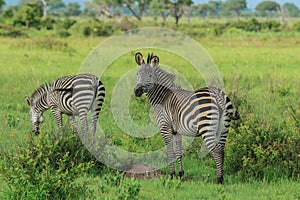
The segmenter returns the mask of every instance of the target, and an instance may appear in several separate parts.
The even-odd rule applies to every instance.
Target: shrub
[[[140,191],[141,187],[141,183],[133,178],[124,178],[124,174],[122,173],[117,172],[115,173],[109,173],[104,175],[102,181],[101,180],[100,192],[103,194],[115,193],[117,198],[117,199],[124,200],[138,199],[138,195]]]
[[[118,27],[123,31],[127,31],[137,28],[137,26],[132,22],[127,18],[129,17],[123,17],[121,21],[119,22],[118,23]]]
[[[0,36],[5,37],[17,38],[22,37],[28,37],[27,35],[20,30],[11,26],[7,25],[0,25]]]
[[[71,36],[71,32],[70,34],[69,32],[65,30],[61,30],[57,32],[57,35],[60,37],[65,38]]]
[[[299,32],[300,32],[300,21],[299,21],[295,23],[294,22],[292,29],[293,30]]]
[[[6,182],[9,186],[10,190],[7,194],[14,199],[24,198],[29,199],[63,199],[87,195],[88,188],[87,187],[88,183],[80,184],[76,184],[75,180],[91,169],[95,165],[93,160],[87,161],[86,159],[91,157],[81,142],[75,134],[63,134],[55,138],[51,138],[47,133],[42,133],[38,136],[34,136],[29,139],[26,146],[19,146],[11,152],[5,152],[3,161],[1,163],[0,168],[1,174]]]
[[[113,26],[112,22],[104,22],[99,20],[95,18],[93,18],[86,21],[83,21],[79,23],[77,23],[73,26],[72,27],[72,31],[80,34],[86,37],[94,37],[105,36],[109,36],[113,34],[115,28]]]
[[[241,30],[252,32],[256,32],[260,31],[261,27],[261,25],[255,18],[251,18],[253,19],[247,21],[241,20],[232,24],[231,23],[231,27],[234,27],[238,29],[243,29]]]
[[[55,19],[48,17],[46,18],[41,20],[41,27],[45,28],[47,30],[51,30],[55,27],[53,26],[56,22]]]
[[[269,21],[265,21],[261,22],[261,30],[274,31],[280,31],[281,29],[281,24],[279,22],[272,20],[274,21],[270,20]]]
[[[294,122],[286,120],[280,121],[275,119],[260,119],[257,115],[249,114],[250,116],[244,119],[240,126],[235,128],[229,135],[230,135],[227,145],[226,161],[229,172],[240,174],[243,179],[252,178],[256,178],[260,179],[265,178],[269,180],[284,177],[299,177],[300,173],[300,137],[298,133],[299,127],[297,129],[297,121]]]
[[[63,25],[62,25],[65,30],[67,30],[71,28],[74,24],[76,24],[77,21],[73,19],[67,18],[63,21]]]

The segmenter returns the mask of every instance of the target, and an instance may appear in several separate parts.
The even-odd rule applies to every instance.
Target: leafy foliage
[[[6,25],[0,25],[0,36],[3,37],[19,38],[20,37],[28,37],[23,31],[12,26]]]
[[[39,3],[30,3],[20,9],[17,13],[14,18],[14,25],[18,25],[25,26],[28,30],[31,26],[32,27],[38,28],[40,24],[42,16],[43,16],[42,7],[43,6]]]
[[[26,146],[20,146],[10,151],[1,150],[6,153],[2,154],[3,159],[0,166],[0,170],[3,177],[10,187],[10,191],[8,194],[11,198],[42,199],[61,199],[70,198],[73,196],[85,196],[87,193],[87,183],[83,184],[76,184],[76,179],[86,173],[94,166],[95,162],[92,160],[87,160],[91,157],[81,142],[75,134],[64,134],[53,138],[50,137],[48,133],[42,133],[38,136],[34,136],[30,138]]]
[[[80,6],[79,4],[75,2],[70,2],[72,3],[68,3],[63,11],[63,15],[67,17],[73,16],[77,16],[81,14]]]
[[[239,18],[241,14],[241,10],[242,12],[247,6],[246,0],[227,0],[224,4],[224,10],[226,10],[231,11],[235,13],[238,21],[239,21]]]
[[[94,18],[79,22],[72,26],[71,30],[77,32],[75,33],[79,33],[84,36],[89,37],[109,36],[111,36],[116,29],[116,27],[110,22],[104,22]]]

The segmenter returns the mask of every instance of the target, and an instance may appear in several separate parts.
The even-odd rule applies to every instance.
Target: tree
[[[192,13],[195,8],[192,4],[190,5],[184,5],[183,8],[183,12],[184,14],[187,18],[187,23],[190,24],[190,17]]]
[[[2,10],[2,8],[5,4],[6,6],[5,0],[0,0],[0,13]]]
[[[2,16],[7,19],[8,18],[13,18],[17,11],[17,6],[8,6],[3,13],[3,15]]]
[[[239,21],[241,13],[241,11],[242,11],[247,8],[247,5],[246,0],[229,0],[224,3],[224,9],[231,12],[235,13],[237,20],[238,21]]]
[[[13,22],[15,26],[16,25],[19,25],[18,24],[26,26],[27,30],[28,29],[31,27],[38,27],[40,23],[41,19],[43,15],[43,8],[41,3],[28,3],[28,4],[24,6],[17,12]]]
[[[114,15],[113,8],[115,4],[115,1],[113,0],[93,0],[93,5],[95,6],[95,10],[98,11],[99,14],[102,14],[108,17],[108,18],[112,18]]]
[[[170,2],[165,0],[153,0],[152,2],[151,0],[150,7],[150,11],[155,14],[161,15],[163,19],[163,22],[165,25],[167,17],[171,14],[171,7],[172,9]]]
[[[260,15],[262,16],[266,16],[266,14],[269,14],[271,18],[272,17],[272,13],[277,11],[280,6],[279,4],[273,1],[264,1],[260,3],[255,7],[256,12]]]
[[[43,16],[44,18],[47,17],[47,1],[45,0],[40,0],[40,1],[43,5]]]
[[[286,3],[283,5],[283,9],[286,10],[290,17],[299,17],[300,15],[300,11],[298,7],[293,3]]]
[[[38,3],[42,4],[43,16],[44,17],[48,16],[47,15],[47,1],[49,0],[20,0],[17,5],[18,5],[19,8],[21,8],[29,4],[31,4],[31,5],[35,3],[40,4]]]
[[[285,23],[285,19],[283,10],[281,6],[277,3],[273,1],[266,1],[262,2],[256,6],[255,10],[263,16],[267,13],[272,17],[272,14],[277,12],[280,17],[281,22],[282,24]]]
[[[203,19],[203,21],[206,21],[206,17],[210,15],[215,15],[217,11],[216,12],[216,8],[212,5],[214,4],[206,3],[204,4],[199,4],[197,7],[197,11]]]
[[[62,0],[47,0],[48,4],[48,10],[51,15],[59,15],[58,12],[62,10],[64,7],[65,9],[65,5]]]
[[[175,22],[177,26],[179,21],[179,20],[182,16],[184,13],[184,7],[186,6],[190,6],[194,3],[193,2],[192,0],[169,0],[169,1],[172,6],[172,14],[175,18]]]
[[[223,5],[222,1],[220,0],[212,0],[208,2],[208,5],[213,8],[214,12],[214,14],[218,16],[219,18],[219,13],[220,15],[222,9],[221,9]]]
[[[114,2],[118,5],[126,7],[133,15],[135,17],[139,20],[141,21],[142,20],[142,16],[147,7],[149,6],[152,0],[114,0]]]
[[[84,3],[84,7],[82,13],[85,16],[90,17],[94,17],[98,14],[97,13],[95,6],[95,3],[90,1],[85,1]]]
[[[68,3],[63,11],[64,16],[68,17],[71,16],[76,16],[80,15],[81,11],[80,10],[80,6],[79,4],[75,2],[70,2],[72,3]]]

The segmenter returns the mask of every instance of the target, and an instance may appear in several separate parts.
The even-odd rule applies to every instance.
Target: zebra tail
[[[239,110],[235,110],[233,114],[231,115],[230,116],[231,119],[234,120],[240,120],[241,118],[240,119],[240,115],[238,111]]]

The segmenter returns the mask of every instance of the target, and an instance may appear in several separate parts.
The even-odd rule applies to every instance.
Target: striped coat
[[[175,76],[163,71],[158,67],[159,59],[157,56],[149,55],[146,64],[144,61],[141,53],[137,53],[135,58],[140,67],[137,77],[137,83],[134,91],[136,96],[138,97],[145,93],[149,101],[153,108],[156,121],[160,130],[162,137],[167,147],[168,156],[170,165],[170,173],[172,177],[175,174],[174,161],[176,157],[178,164],[179,176],[183,178],[184,172],[182,165],[182,154],[181,150],[182,142],[182,135],[196,137],[201,136],[209,150],[212,154],[216,163],[217,173],[217,183],[223,183],[223,177],[224,148],[231,119],[238,119],[238,115],[233,115],[233,107],[231,101],[222,90],[214,87],[208,87],[194,91],[190,91],[179,88],[174,83]],[[174,151],[173,147],[174,139],[176,146]]]
[[[30,107],[30,114],[33,131],[38,132],[40,124],[43,122],[43,112],[50,109],[59,127],[62,128],[63,125],[62,120],[62,114],[68,115],[73,126],[76,127],[75,116],[79,116],[80,122],[80,131],[84,132],[88,131],[87,114],[90,109],[92,113],[91,132],[96,133],[96,126],[98,118],[105,96],[105,89],[102,83],[95,75],[89,74],[78,74],[78,75],[62,77],[57,79],[51,83],[45,84],[36,89],[31,96],[31,100],[29,97],[25,97],[26,102]]]

